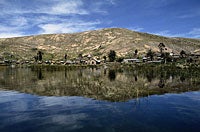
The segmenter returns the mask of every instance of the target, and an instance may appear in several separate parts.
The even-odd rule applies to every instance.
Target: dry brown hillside
[[[71,58],[76,58],[80,53],[84,55],[90,54],[94,56],[98,56],[101,57],[107,54],[110,50],[115,50],[118,56],[124,56],[128,54],[134,53],[135,49],[137,49],[141,55],[144,54],[150,49],[154,51],[159,51],[158,46],[161,42],[165,44],[169,52],[172,51],[179,54],[182,49],[188,52],[195,53],[200,53],[200,40],[196,39],[176,38],[171,38],[154,35],[145,33],[135,32],[127,29],[117,28],[109,28],[105,29],[69,34],[55,34],[32,36],[12,38],[0,39],[0,54],[1,58],[5,58],[8,56],[13,55],[17,59],[32,59],[35,54],[40,50],[44,52],[44,59],[62,59],[65,53]]]

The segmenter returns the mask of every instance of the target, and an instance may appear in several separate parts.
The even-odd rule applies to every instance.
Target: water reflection
[[[160,78],[160,80],[158,84],[159,88],[164,88],[165,84],[165,80],[163,75],[161,73]]]
[[[0,118],[1,122],[0,127],[0,131],[5,132],[45,132],[57,132],[70,131],[72,132],[77,131],[86,132],[91,131],[100,132],[104,131],[113,132],[111,131],[119,132],[123,131],[128,132],[138,131],[149,132],[158,132],[163,131],[178,132],[182,131],[187,132],[198,132],[199,130],[200,113],[199,108],[200,107],[199,100],[200,92],[190,92],[182,94],[168,94],[160,96],[151,96],[147,98],[141,98],[138,100],[134,99],[126,102],[113,102],[93,100],[89,98],[77,97],[57,97],[35,96],[27,94],[22,94],[15,92],[0,91]]]
[[[38,74],[37,75],[38,79],[41,80],[43,79],[42,70],[41,68],[38,68],[37,71]]]
[[[110,81],[114,81],[116,77],[116,73],[115,70],[111,69],[109,69],[108,79],[109,77]]]
[[[191,91],[200,90],[200,79],[199,75],[200,71],[196,69],[195,70],[191,69],[187,70],[164,68],[160,67],[125,69],[105,69],[100,67],[98,68],[82,68],[70,69],[66,67],[62,69],[46,67],[44,68],[8,68],[0,69],[0,88],[34,94],[40,95],[51,96],[83,96],[101,100],[118,101],[124,101],[142,96],[148,96],[152,94],[157,94]]]
[[[149,82],[150,82],[156,77],[154,73],[154,69],[150,69],[152,70],[147,71],[146,77],[148,81]]]

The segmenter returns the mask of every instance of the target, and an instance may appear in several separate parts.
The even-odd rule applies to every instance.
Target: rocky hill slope
[[[138,50],[140,55],[142,55],[150,49],[154,51],[159,51],[158,46],[159,43],[164,43],[167,48],[167,51],[171,52],[172,51],[179,55],[181,50],[185,50],[187,52],[196,53],[200,53],[200,40],[196,39],[178,38],[171,38],[133,31],[127,29],[117,28],[108,28],[106,29],[96,30],[70,34],[56,34],[42,35],[22,37],[10,38],[0,39],[0,58],[8,58],[11,56],[16,59],[32,59],[36,55],[39,50],[44,53],[44,59],[62,59],[66,53],[70,59],[76,58],[79,54],[86,55],[90,54],[94,56],[102,57],[107,54],[110,50],[115,50],[118,56],[127,56],[133,54],[136,49]]]

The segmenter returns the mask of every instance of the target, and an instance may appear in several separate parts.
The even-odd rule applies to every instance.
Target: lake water
[[[154,132],[158,131],[167,132],[199,132],[200,128],[200,81],[197,70],[188,70],[155,68],[149,69],[114,69],[94,68],[70,69],[66,68],[62,69],[36,68],[15,68],[1,67],[0,72],[0,132],[66,132],[70,131],[91,132],[95,131],[100,132],[104,131],[111,132],[131,132],[135,131],[142,132]]]

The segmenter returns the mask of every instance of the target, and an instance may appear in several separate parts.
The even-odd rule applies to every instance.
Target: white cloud
[[[19,32],[14,32],[16,33],[0,33],[0,38],[8,38],[17,37],[24,36],[23,33]]]
[[[2,1],[0,6],[2,9],[0,13],[0,15],[11,14],[26,14],[28,13],[41,14],[60,15],[87,15],[94,12],[101,13],[107,13],[107,12],[104,8],[104,6],[109,4],[112,5],[116,5],[116,0],[110,0],[96,1],[88,3],[86,2],[88,1],[78,0],[34,0],[30,0],[24,3],[24,1],[20,0],[15,1]]]
[[[59,33],[71,33],[84,31],[89,30],[96,29],[96,25],[100,24],[100,22],[98,21],[90,22],[86,22],[78,20],[74,21],[61,23],[57,24],[42,24],[38,26],[42,29],[40,33],[43,34]]]
[[[15,26],[24,26],[28,24],[28,22],[26,18],[22,17],[16,17],[14,18],[10,21],[10,25]]]
[[[178,16],[178,18],[182,18],[182,19],[195,17],[197,15],[191,14],[185,14]]]
[[[191,29],[193,30],[188,33],[194,35],[199,35],[200,33],[200,28],[193,28],[195,29]]]
[[[100,1],[92,3],[91,3],[90,7],[89,7],[91,11],[92,12],[102,14],[108,14],[108,12],[101,7],[104,7],[106,5],[105,2],[106,1]],[[110,4],[110,1],[109,2]]]
[[[167,37],[185,37],[188,35],[185,33],[186,34],[182,33],[178,34],[180,33],[174,34],[169,32],[171,31],[167,30],[164,30],[162,31],[150,33],[153,34]]]
[[[192,29],[189,33],[189,35],[190,35],[195,38],[200,38],[200,28],[196,28]]]
[[[137,31],[139,32],[145,29],[141,27],[136,27],[138,26],[134,27],[129,27],[128,29],[135,31]]]
[[[199,17],[200,15],[200,10],[194,10],[190,9],[192,10],[185,12],[180,15],[179,14],[177,18],[186,19],[197,17]]]
[[[22,29],[19,27],[15,27],[17,26],[12,27],[3,25],[0,25],[0,38],[5,38],[16,37],[23,36],[23,34],[20,30]]]
[[[84,17],[92,14],[93,13],[102,14],[106,14],[107,12],[104,7],[104,5],[108,4],[112,5],[115,4],[116,0],[112,0],[96,1],[92,2],[89,4],[82,0],[48,0],[50,1],[42,0],[31,0],[25,2],[21,0],[9,0],[11,1],[0,0],[0,8],[2,9],[0,13],[0,26],[1,38],[6,37],[13,37],[27,35],[37,34],[42,33],[42,34],[57,33],[70,33],[83,31],[97,29],[97,25],[101,24],[101,21],[89,19],[85,19]]]
[[[0,14],[19,14],[32,13],[41,14],[39,13],[58,15],[72,15],[77,14],[81,15],[85,14],[89,14],[89,12],[81,6],[83,6],[83,4],[82,0],[67,0],[69,1],[61,0],[52,0],[46,1],[40,0],[42,1],[36,0],[36,2],[32,1],[27,2],[26,5],[22,2],[24,1],[19,1],[15,3],[13,2],[14,3],[7,1],[9,2],[3,2],[2,5],[2,12],[0,12]]]
[[[46,10],[46,12],[44,9],[44,12],[52,14],[81,14],[81,15],[85,14],[89,14],[90,13],[86,10],[80,7],[84,6],[83,5],[83,2],[79,0],[80,1],[72,1],[64,2],[60,2],[57,4],[52,6],[50,10]]]
[[[159,8],[167,6],[175,2],[174,0],[139,0],[143,2],[140,2],[143,4],[145,8]]]
[[[178,33],[174,34],[169,31],[170,30],[165,30],[157,32],[153,32],[153,34],[151,31],[151,35],[152,34],[168,37],[179,37],[194,38],[200,38],[200,28],[193,28],[191,31],[183,33]]]
[[[0,25],[0,38],[5,38],[16,37],[25,35],[40,34],[44,34],[63,33],[71,33],[84,31],[89,30],[97,29],[97,26],[102,22],[98,20],[90,21],[82,20],[78,18],[62,18],[58,16],[38,16],[36,17],[28,18],[18,17],[10,18],[10,22],[9,25]],[[30,29],[28,28],[34,28],[32,27],[37,28],[37,32],[33,33],[29,32],[26,31]]]
[[[46,23],[44,24],[49,23],[53,23],[54,21],[54,23],[58,21],[60,22],[67,21],[68,21],[68,19],[62,18],[59,17],[55,15],[51,16],[39,15],[41,16],[38,16],[30,18],[29,19],[30,22],[31,20],[32,24],[37,25],[43,24]]]
[[[116,0],[106,0],[113,5],[116,5]]]
[[[7,2],[4,0],[0,0],[0,4],[5,4]]]

